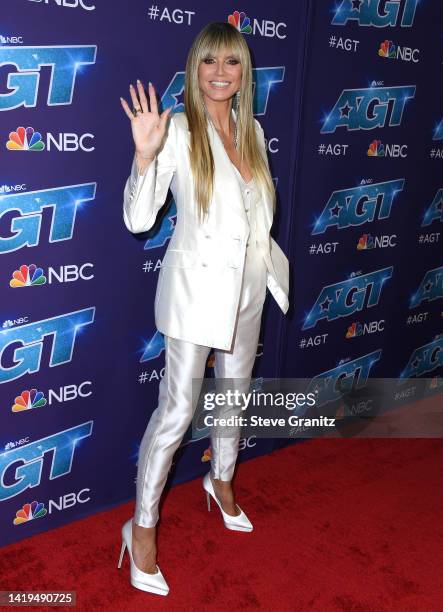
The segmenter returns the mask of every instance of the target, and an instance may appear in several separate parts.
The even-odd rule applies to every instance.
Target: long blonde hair
[[[199,88],[198,71],[200,63],[210,54],[215,55],[218,50],[226,48],[239,59],[242,67],[242,76],[239,105],[236,111],[238,147],[241,164],[245,158],[259,187],[268,192],[274,212],[276,204],[275,188],[266,161],[261,153],[256,133],[252,102],[252,68],[249,48],[242,35],[235,27],[226,22],[211,22],[204,27],[195,38],[188,53],[186,65],[184,98],[185,112],[190,132],[190,164],[194,182],[194,192],[198,207],[198,215],[200,219],[208,213],[213,192],[214,160],[207,131],[207,121],[202,93]]]

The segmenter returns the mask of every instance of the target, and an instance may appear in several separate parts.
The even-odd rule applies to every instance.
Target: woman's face
[[[207,98],[213,101],[226,101],[238,92],[241,86],[242,72],[242,67],[238,58],[229,49],[222,49],[215,55],[209,55],[201,61],[198,72],[199,86],[206,101]]]

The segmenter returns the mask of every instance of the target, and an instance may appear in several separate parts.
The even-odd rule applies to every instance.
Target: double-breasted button
[[[202,266],[207,267],[208,264],[206,263],[208,262],[202,261],[201,264]]]
[[[211,235],[209,234],[205,234],[205,238],[211,238]]]

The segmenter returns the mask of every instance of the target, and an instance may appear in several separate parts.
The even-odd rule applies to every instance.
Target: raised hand
[[[149,112],[148,103],[141,81],[137,79],[137,92],[131,83],[129,87],[133,108],[139,110],[135,115],[124,98],[120,98],[121,103],[126,114],[131,122],[132,133],[137,157],[141,162],[148,162],[154,159],[155,155],[161,144],[165,133],[167,120],[173,107],[168,108],[159,116],[155,88],[150,82],[148,88],[149,92],[150,110]]]

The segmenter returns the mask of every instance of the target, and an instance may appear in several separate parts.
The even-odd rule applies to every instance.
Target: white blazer
[[[174,197],[177,210],[176,225],[164,256],[159,274],[154,304],[155,324],[160,333],[194,343],[229,350],[232,345],[241,287],[249,228],[248,220],[235,170],[222,142],[214,127],[209,123],[208,132],[215,165],[213,197],[210,203],[208,219],[200,225],[198,220],[188,153],[190,134],[185,113],[179,112],[171,115],[164,143],[153,161],[141,177],[138,172],[135,156],[124,190],[123,217],[127,229],[134,233],[147,231],[154,225],[158,211],[164,205],[169,187]],[[288,311],[289,267],[288,259],[270,234],[273,219],[272,202],[263,192],[262,202],[257,211],[258,242],[267,266],[267,286],[283,312]],[[267,164],[268,163],[263,129],[255,118],[258,141]],[[237,114],[231,110],[235,121]]]

